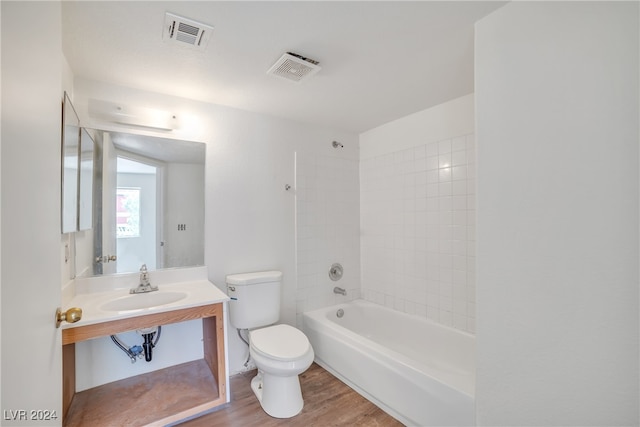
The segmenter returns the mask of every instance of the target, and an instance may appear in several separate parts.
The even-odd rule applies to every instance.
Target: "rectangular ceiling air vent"
[[[321,69],[319,62],[288,51],[267,71],[267,74],[290,81],[298,83],[310,77]]]
[[[213,31],[213,27],[196,21],[167,12],[165,18],[163,36],[163,40],[175,42],[185,46],[189,46],[197,49],[202,50],[206,47],[211,37]]]

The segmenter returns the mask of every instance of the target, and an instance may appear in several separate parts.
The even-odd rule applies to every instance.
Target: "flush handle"
[[[59,328],[62,322],[66,321],[70,323],[74,323],[82,319],[82,309],[77,307],[69,308],[66,312],[62,312],[60,308],[57,308],[55,316],[56,328]]]

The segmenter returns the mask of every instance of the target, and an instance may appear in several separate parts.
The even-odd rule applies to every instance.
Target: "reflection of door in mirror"
[[[93,202],[94,150],[95,142],[87,129],[82,128],[80,135],[80,148],[79,152],[80,156],[79,162],[80,166],[79,179],[78,222],[78,231],[87,230],[93,228]]]
[[[114,232],[116,226],[117,157],[116,154],[116,149],[112,141],[110,133],[101,133],[101,166],[99,184],[96,189],[101,193],[101,197],[95,197],[100,204],[94,208],[98,215],[94,232],[94,274],[111,274],[116,273],[116,265],[115,261],[117,256],[116,236]]]

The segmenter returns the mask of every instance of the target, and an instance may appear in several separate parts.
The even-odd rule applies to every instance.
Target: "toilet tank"
[[[230,321],[235,328],[242,329],[250,329],[270,325],[278,321],[280,313],[280,292],[282,276],[282,271],[264,271],[258,272],[226,275],[227,293],[230,298],[229,311]]]

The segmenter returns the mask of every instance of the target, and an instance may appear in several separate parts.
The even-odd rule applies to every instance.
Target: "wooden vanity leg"
[[[226,370],[225,366],[224,327],[221,309],[219,314],[211,317],[203,318],[203,326],[204,358],[210,369],[218,385],[219,397],[218,401],[223,403],[226,402]]]
[[[62,350],[63,367],[62,371],[63,379],[63,391],[62,395],[63,399],[63,404],[62,408],[63,416],[63,426],[65,422],[67,414],[76,391],[76,380],[75,357],[75,343],[63,345]]]

